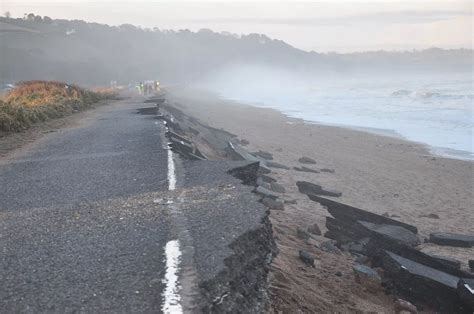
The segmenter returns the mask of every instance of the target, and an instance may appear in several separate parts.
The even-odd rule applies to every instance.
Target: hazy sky
[[[114,25],[128,23],[150,28],[157,27],[161,29],[188,29],[196,31],[202,28],[208,28],[217,31],[226,31],[239,34],[262,33],[272,38],[281,39],[298,48],[322,52],[333,51],[346,52],[385,49],[395,50],[419,49],[432,47],[453,48],[473,48],[473,1],[446,0],[438,1],[412,0],[408,1],[380,0],[370,2],[364,1],[346,0],[291,2],[257,1],[143,1],[124,0],[120,1],[103,0],[93,1],[69,0],[0,0],[1,11],[10,11],[14,17],[21,17],[25,13],[47,15],[53,18],[78,19]]]

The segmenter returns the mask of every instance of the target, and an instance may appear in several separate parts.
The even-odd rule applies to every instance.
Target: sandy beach
[[[300,180],[318,183],[325,187],[342,191],[342,197],[338,201],[381,214],[417,226],[423,242],[431,232],[440,231],[474,235],[473,186],[473,162],[432,156],[424,145],[392,137],[388,137],[350,129],[306,123],[302,120],[289,118],[275,110],[258,108],[221,99],[209,93],[175,87],[168,89],[168,98],[174,105],[188,114],[215,128],[221,128],[249,141],[248,151],[262,150],[271,153],[275,161],[291,168],[290,170],[272,168],[272,176],[286,188],[285,199],[296,200],[296,204],[287,204],[284,211],[272,211],[271,218],[280,253],[273,263],[270,284],[273,305],[271,310],[286,312],[297,307],[302,312],[359,311],[393,312],[393,298],[382,292],[367,292],[354,282],[352,271],[353,258],[347,254],[338,255],[317,250],[318,243],[328,240],[322,236],[315,237],[314,246],[296,238],[296,227],[306,228],[315,222],[325,232],[325,218],[328,214],[325,208],[299,193],[295,183]],[[461,261],[463,269],[467,269],[467,260],[474,257],[474,249],[456,248],[424,243],[420,246],[422,251],[455,258]],[[333,168],[334,172],[309,173],[296,171],[293,167],[303,165],[297,161],[302,156],[313,158],[318,163],[308,166],[314,169]],[[298,248],[304,248],[315,254],[317,261],[316,269],[309,269],[297,261]]]

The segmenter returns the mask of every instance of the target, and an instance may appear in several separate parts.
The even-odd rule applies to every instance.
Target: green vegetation
[[[16,88],[6,94],[4,98],[0,101],[0,131],[7,132],[18,132],[26,129],[36,123],[65,116],[91,107],[96,103],[103,99],[109,98],[114,94],[109,91],[91,91],[72,85],[60,82],[42,81],[29,81],[20,83]]]

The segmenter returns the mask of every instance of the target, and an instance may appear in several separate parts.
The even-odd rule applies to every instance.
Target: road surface
[[[154,115],[137,114],[139,108],[148,107],[140,98],[128,98],[87,112],[67,128],[57,130],[26,146],[0,161],[0,312],[114,313],[203,312],[262,312],[266,301],[267,265],[275,249],[267,210],[252,191],[254,187],[247,185],[229,174],[229,170],[253,164],[246,161],[189,161],[178,158],[164,144],[165,124]],[[191,120],[183,116],[179,122],[184,125]],[[193,125],[205,132],[205,126]]]
[[[161,310],[165,270],[164,249],[169,239],[169,216],[152,202],[160,192],[168,189],[167,150],[162,147],[160,126],[152,116],[138,114],[136,109],[147,105],[129,98],[92,111],[75,126],[50,133],[18,154],[0,163],[0,308],[2,313],[15,312],[156,312]]]

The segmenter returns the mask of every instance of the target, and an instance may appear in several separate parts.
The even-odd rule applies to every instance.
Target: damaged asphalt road
[[[156,209],[150,199],[152,193],[167,189],[167,155],[162,146],[158,128],[149,117],[136,114],[137,104],[121,101],[116,104],[102,108],[77,127],[51,133],[18,157],[7,160],[0,167],[0,279],[2,283],[0,290],[0,308],[6,312],[31,311],[35,312],[110,311],[143,312],[159,307],[161,302],[162,278],[164,270],[163,251],[168,235],[168,220],[164,212]]]
[[[169,191],[169,158],[164,136],[164,125],[151,114],[137,114],[138,109],[146,106],[141,99],[125,99],[95,110],[74,127],[47,134],[40,140],[0,163],[0,298],[0,309],[7,312],[163,312],[164,299],[169,292],[165,248],[168,241],[177,240],[182,244],[178,278],[178,301],[181,310],[211,312],[242,309],[252,312],[263,310],[265,303],[266,266],[271,259],[273,240],[266,210],[250,192],[252,188],[241,184],[239,180],[226,173],[234,167],[245,166],[245,162],[180,161],[175,154],[177,183],[176,191]]]

